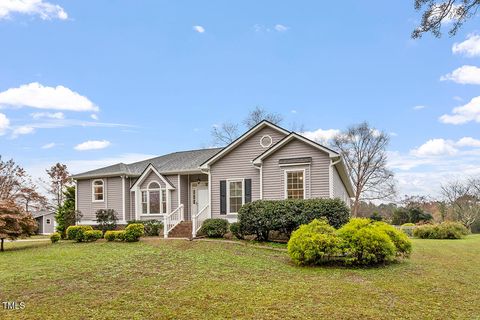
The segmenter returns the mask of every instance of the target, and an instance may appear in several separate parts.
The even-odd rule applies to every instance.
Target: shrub
[[[235,222],[230,224],[230,228],[229,228],[231,233],[238,239],[244,239],[244,236],[242,231],[238,222]]]
[[[220,238],[222,237],[228,232],[229,228],[229,224],[227,220],[223,219],[206,219],[203,223],[201,228],[200,229],[200,233],[209,237],[214,238]]]
[[[116,238],[116,233],[119,231],[115,231],[109,230],[110,231],[106,231],[104,235],[105,240],[110,241],[114,241]]]
[[[403,225],[399,229],[409,237],[413,237],[413,233],[416,228],[416,226],[412,223],[408,223]],[[411,226],[412,225],[414,226]]]
[[[240,228],[244,234],[251,234],[256,235],[257,240],[264,241],[268,240],[269,231],[279,231],[289,235],[302,224],[307,224],[316,219],[326,219],[330,225],[336,228],[340,227],[348,221],[350,215],[350,211],[343,201],[339,199],[309,199],[305,200],[297,199],[291,199],[287,200],[260,200],[248,203],[242,206],[238,214]]]
[[[383,219],[383,217],[379,215],[379,213],[378,212],[374,212],[369,218],[374,221],[382,221]]]
[[[413,223],[406,223],[402,224],[402,227],[413,227],[416,225]]]
[[[428,213],[423,211],[419,208],[399,208],[394,211],[392,220],[392,224],[397,225],[403,225],[407,223],[411,223],[426,222],[430,221],[433,219],[432,215]]]
[[[140,224],[136,223],[138,224],[131,224],[126,227],[124,232],[123,232],[122,236],[120,236],[120,232],[118,235],[119,235],[119,240],[121,240],[120,237],[122,237],[127,242],[134,242],[139,241],[140,237],[144,235],[144,224]]]
[[[108,230],[115,230],[117,226],[117,220],[118,220],[116,211],[112,209],[100,209],[96,211],[96,221],[98,224],[99,229],[104,233]]]
[[[121,241],[125,241],[125,230],[118,230],[120,231],[115,231],[115,240]]]
[[[338,230],[338,236],[342,239],[341,248],[345,257],[345,264],[369,265],[383,263],[393,261],[397,255],[396,247],[394,243],[386,232],[384,225],[374,224],[371,220],[362,218],[355,218]]]
[[[87,242],[93,242],[97,240],[102,238],[102,234],[103,235],[101,230],[88,230],[86,231],[85,231],[83,236],[83,240]]]
[[[66,231],[68,241],[69,240],[76,240],[74,241],[80,242],[84,241],[84,234],[86,231],[90,231],[94,229],[90,226],[82,225],[78,226],[69,226]]]
[[[51,233],[50,238],[51,242],[54,243],[58,242],[61,238],[61,234],[57,232],[56,232],[52,234]]]
[[[414,236],[419,238],[426,239],[460,239],[469,233],[468,229],[462,224],[458,222],[448,222],[448,221],[440,224],[430,225],[425,225],[419,226],[413,231]]]
[[[334,258],[340,253],[339,246],[340,241],[335,233],[335,229],[329,225],[325,220],[320,220],[314,219],[310,224],[300,226],[300,228],[293,232],[288,243],[288,252],[292,260],[299,265],[303,265],[322,264],[329,261]]]
[[[134,224],[143,224],[144,226],[144,230],[145,236],[159,236],[161,231],[162,229],[163,231],[163,224],[161,221],[157,220],[132,220],[127,222],[127,225]]]
[[[382,222],[374,222],[374,226],[381,229],[389,236],[391,240],[394,244],[396,248],[396,256],[407,257],[411,254],[412,250],[412,244],[410,240],[405,233],[399,231],[394,227],[386,223]]]

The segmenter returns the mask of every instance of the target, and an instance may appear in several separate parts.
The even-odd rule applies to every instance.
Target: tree
[[[449,36],[454,36],[466,21],[475,15],[480,5],[480,0],[415,0],[414,6],[417,11],[423,11],[420,24],[412,33],[412,38],[420,38],[425,33],[430,32],[437,38],[441,37],[441,29],[442,25],[448,22],[451,26],[449,32]]]
[[[464,224],[469,229],[476,221],[480,220],[480,195],[478,187],[477,189],[478,178],[466,181],[453,181],[442,186],[441,191],[449,208],[452,212],[455,218]]]
[[[0,201],[0,251],[4,252],[4,240],[9,239],[14,240],[22,236],[28,236],[33,235],[37,228],[37,224],[30,214],[24,213],[14,202],[10,201]]]
[[[38,192],[36,185],[31,184],[24,187],[20,190],[18,197],[18,202],[24,206],[25,212],[30,213],[32,209],[36,210],[40,210],[48,207],[48,202],[46,197]]]
[[[53,197],[54,206],[56,209],[60,207],[64,201],[64,194],[65,188],[71,184],[71,179],[66,165],[58,163],[46,170],[47,173],[50,179],[49,183],[49,187],[48,191]]]
[[[212,130],[211,133],[213,140],[214,145],[219,146],[224,146],[229,144],[235,140],[240,136],[240,124],[230,122],[226,122],[219,125],[215,125]],[[264,108],[258,106],[251,110],[248,114],[243,123],[246,129],[250,129],[262,121],[265,120],[269,121],[275,124],[281,123],[283,119],[279,114],[275,113],[271,113],[267,112]]]
[[[116,211],[112,209],[100,209],[96,211],[96,222],[104,235],[106,231],[111,230],[115,230],[117,226],[117,223],[118,219]]]
[[[11,203],[16,201],[21,191],[25,184],[27,177],[25,170],[21,167],[15,163],[13,159],[3,162],[0,155],[0,201],[7,202]]]
[[[253,128],[253,127],[259,123],[264,120],[266,120],[274,124],[279,124],[283,121],[283,117],[280,114],[276,113],[271,113],[267,111],[263,107],[257,106],[252,110],[251,110],[246,118],[243,122],[243,123],[247,129]]]
[[[365,121],[363,123],[349,127],[346,131],[340,133],[333,138],[333,147],[339,150],[343,157],[353,183],[354,189],[354,203],[352,213],[355,217],[358,212],[360,201],[367,201],[392,198],[396,193],[396,187],[393,172],[387,168],[387,158],[386,149],[390,140],[388,134],[370,127]]]
[[[57,232],[61,233],[63,240],[66,236],[66,231],[69,226],[74,225],[81,220],[82,216],[80,211],[75,210],[75,186],[68,186],[64,192],[64,201],[61,206],[56,209],[55,219],[57,224],[56,228]]]

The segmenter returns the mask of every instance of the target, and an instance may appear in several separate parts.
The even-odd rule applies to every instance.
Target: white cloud
[[[52,142],[50,143],[48,143],[42,146],[41,148],[44,149],[50,149],[56,146],[56,143]]]
[[[91,114],[90,117],[94,120],[99,120],[99,118],[97,114]]]
[[[472,138],[473,137],[464,137],[457,141],[456,145],[460,147],[471,147],[480,148],[480,140]]]
[[[431,139],[416,149],[412,150],[411,153],[416,156],[422,157],[435,156],[454,155],[459,151],[454,147],[454,143],[450,140],[440,139]]]
[[[416,111],[421,110],[426,108],[426,106],[422,105],[416,105],[418,106],[414,106],[413,109],[414,110]]]
[[[0,136],[4,135],[6,131],[9,127],[10,123],[10,121],[6,116],[5,114],[1,113],[0,114]]]
[[[292,115],[293,114],[297,114],[297,110],[291,110]]]
[[[468,57],[476,57],[480,56],[480,35],[474,34],[469,34],[466,40],[460,43],[454,43],[453,47],[452,48],[452,52],[455,54],[462,54]]]
[[[68,19],[68,15],[65,11],[61,6],[40,0],[0,0],[0,19],[10,18],[12,14],[20,14],[35,15],[39,16],[42,20],[46,20],[57,19],[64,20]]]
[[[25,135],[34,133],[35,132],[35,128],[28,126],[21,126],[14,129],[13,130],[12,134],[12,138],[16,138],[21,135]]]
[[[192,27],[194,31],[198,32],[199,33],[203,33],[205,32],[205,28],[203,26],[197,25]]]
[[[302,133],[302,135],[311,140],[313,140],[322,143],[326,143],[331,140],[334,136],[340,133],[341,131],[337,129],[329,129],[325,130],[321,129],[318,129],[314,131],[307,131]]]
[[[445,75],[440,78],[441,81],[453,81],[460,84],[480,84],[480,68],[473,66],[469,65],[465,65]]]
[[[35,119],[47,118],[54,119],[64,119],[65,117],[64,113],[60,112],[51,113],[45,112],[36,112],[30,114],[34,120]]]
[[[29,84],[23,85],[17,88],[11,88],[0,93],[0,106],[27,107],[42,109],[77,111],[99,111],[99,108],[86,97],[79,94],[64,86],[48,87],[35,82]]]
[[[462,106],[454,108],[452,111],[452,114],[447,114],[440,116],[439,120],[444,123],[457,125],[466,123],[471,121],[480,122],[480,96],[474,98],[468,103]]]
[[[290,28],[286,26],[281,24],[276,24],[274,27],[275,30],[279,32],[284,32],[288,30]]]
[[[78,151],[97,150],[106,148],[110,146],[111,144],[109,141],[105,140],[90,140],[85,142],[81,143],[74,147],[74,149]]]

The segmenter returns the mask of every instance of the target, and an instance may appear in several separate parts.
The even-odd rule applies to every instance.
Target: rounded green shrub
[[[102,238],[102,234],[103,235],[101,230],[88,230],[86,231],[85,231],[83,236],[83,240],[87,242],[93,242],[97,240]]]
[[[54,233],[50,235],[50,239],[52,243],[57,243],[61,238],[61,234],[57,232]]]
[[[238,222],[235,222],[230,224],[230,232],[238,239],[244,239],[244,236],[242,231]]]
[[[147,236],[159,236],[161,232],[163,229],[163,224],[161,221],[152,219],[150,220],[132,220],[127,222],[127,225],[134,224],[143,224],[144,226],[144,235]]]
[[[423,239],[460,239],[469,234],[469,230],[462,224],[458,222],[453,222],[447,221],[440,224],[430,225],[424,225],[416,227],[414,231],[414,236]]]
[[[84,225],[81,225],[77,226],[69,226],[66,231],[68,241],[69,240],[74,240],[78,242],[81,242],[85,240],[84,238],[84,234],[86,231],[90,231],[94,229],[90,226]]]
[[[140,224],[136,223],[138,224],[131,224],[126,227],[124,233],[123,237],[126,242],[134,242],[139,241],[140,237],[144,235],[144,224]]]
[[[390,238],[394,244],[396,248],[396,256],[407,257],[411,254],[412,250],[412,242],[404,232],[398,230],[393,226],[383,222],[374,222],[374,226],[383,230]]]
[[[405,223],[400,226],[405,227],[412,227],[416,225],[413,223]]]
[[[338,230],[338,235],[341,239],[341,248],[344,255],[344,260],[346,264],[363,265],[370,265],[394,261],[397,255],[397,250],[395,244],[385,230],[384,226],[373,223],[370,219],[360,218],[355,218]]]
[[[203,223],[201,228],[200,229],[199,233],[211,238],[220,238],[222,237],[228,232],[229,228],[229,224],[227,220],[223,219],[206,219]]]
[[[325,220],[314,219],[311,223],[300,226],[297,230],[293,232],[288,243],[288,251],[289,255],[294,262],[299,265],[317,265],[326,263],[336,257],[340,253],[339,246],[340,241],[335,232],[335,229],[328,224]]]
[[[125,241],[125,230],[120,230],[118,231],[114,231],[115,233],[115,240],[121,241]]]
[[[116,231],[108,230],[110,231],[106,231],[104,235],[104,239],[107,241],[114,241],[116,239],[116,235],[117,231]]]

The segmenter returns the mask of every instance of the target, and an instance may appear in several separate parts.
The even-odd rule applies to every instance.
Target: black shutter
[[[227,192],[226,187],[226,182],[225,180],[221,180],[220,183],[220,214],[226,214],[227,208],[227,202],[226,196]]]
[[[244,180],[245,186],[245,191],[244,202],[247,203],[251,202],[252,200],[251,186],[252,180],[250,179],[246,179]]]

